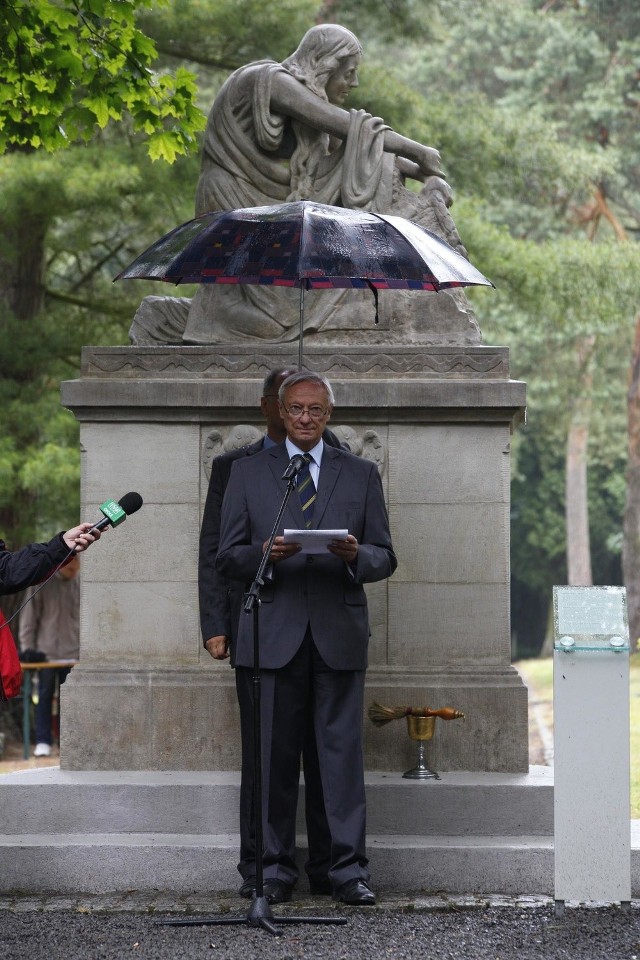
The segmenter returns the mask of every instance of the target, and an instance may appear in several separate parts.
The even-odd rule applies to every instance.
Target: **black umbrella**
[[[337,288],[370,288],[375,295],[377,323],[377,291],[383,289],[436,291],[472,285],[494,286],[472,264],[435,234],[402,217],[326,205],[308,201],[208,213],[177,227],[158,240],[114,279],[153,279],[176,283],[242,283],[300,288],[299,366],[302,367],[304,312],[304,291],[308,289]]]

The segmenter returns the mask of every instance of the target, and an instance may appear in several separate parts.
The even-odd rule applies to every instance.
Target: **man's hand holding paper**
[[[353,551],[353,544],[348,541],[354,541],[357,550],[357,542],[355,537],[350,537],[347,529],[285,529],[283,540],[284,544],[298,544],[302,554],[317,554],[329,551],[343,558],[343,553],[337,550],[335,545],[337,541],[345,545],[349,544],[349,552]]]

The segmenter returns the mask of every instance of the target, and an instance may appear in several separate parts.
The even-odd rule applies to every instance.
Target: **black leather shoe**
[[[263,887],[264,896],[270,904],[274,904],[287,902],[291,900],[292,892],[292,887],[283,881],[276,878],[268,878],[264,880]]]
[[[333,895],[333,899],[340,902],[351,905],[364,906],[374,906],[376,901],[375,895],[366,882],[357,878],[348,881],[336,888]]]
[[[256,880],[255,876],[250,876],[244,880],[238,891],[239,895],[247,899],[251,899],[255,891],[256,884]]]
[[[328,878],[318,877],[313,879],[309,878],[310,893],[313,895],[332,895],[333,889],[331,882]]]

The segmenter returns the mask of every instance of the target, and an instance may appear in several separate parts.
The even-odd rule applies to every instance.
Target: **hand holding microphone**
[[[91,532],[93,524],[85,522],[63,533],[63,538],[64,542],[68,548],[76,553],[80,553],[87,549],[91,544],[100,538],[100,532],[95,530]]]
[[[108,500],[100,506],[100,510],[104,517],[95,524],[85,522],[63,534],[63,538],[70,550],[74,549],[76,553],[82,552],[100,538],[102,530],[109,526],[115,526],[124,521],[126,517],[139,510],[143,503],[142,497],[136,492],[131,492],[124,495],[120,501]]]

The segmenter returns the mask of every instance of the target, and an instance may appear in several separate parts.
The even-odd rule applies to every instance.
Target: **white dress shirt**
[[[307,452],[313,457],[309,464],[309,468],[312,479],[317,490],[318,487],[319,473],[323,451],[324,442],[321,438],[317,445]],[[285,441],[287,451],[290,459],[294,456],[299,455],[305,456],[305,452],[300,449],[287,437]]]

